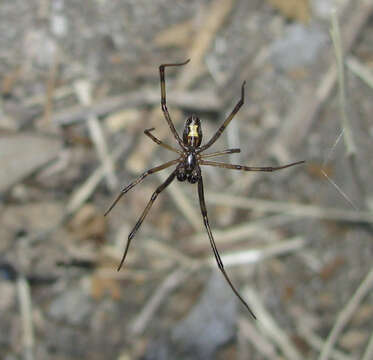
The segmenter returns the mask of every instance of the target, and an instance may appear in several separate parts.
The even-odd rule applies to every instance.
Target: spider
[[[241,89],[241,97],[231,113],[216,132],[206,144],[201,145],[202,139],[202,132],[200,119],[195,115],[190,116],[185,123],[182,138],[178,134],[172,121],[166,105],[165,68],[185,65],[191,60],[189,59],[182,63],[177,63],[163,64],[159,66],[161,93],[161,108],[172,133],[179,145],[181,149],[177,149],[165,143],[158,139],[151,133],[155,128],[147,129],[144,132],[149,138],[162,147],[179,154],[178,158],[170,161],[146,171],[135,180],[123,189],[105,213],[105,217],[110,212],[124,194],[142,181],[149,175],[178,164],[172,172],[164,182],[156,189],[146,207],[128,237],[127,243],[120,263],[117,270],[120,270],[125,260],[130,244],[157,197],[165,188],[173,182],[175,178],[179,181],[187,181],[192,184],[198,183],[198,191],[200,207],[204,223],[217,264],[219,268],[232,290],[253,317],[255,320],[256,317],[248,305],[233,285],[225,270],[213,237],[209,223],[205,201],[203,179],[200,166],[211,166],[229,169],[245,171],[257,171],[272,172],[299,164],[304,163],[304,161],[300,161],[277,167],[250,167],[206,160],[204,159],[226,154],[239,153],[240,149],[234,148],[207,154],[201,154],[206,150],[212,146],[220,136],[244,103],[244,92],[245,82],[243,82]]]

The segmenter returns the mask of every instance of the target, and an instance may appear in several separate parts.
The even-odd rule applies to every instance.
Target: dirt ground
[[[321,359],[373,359],[373,204],[371,175],[373,166],[373,4],[371,0],[192,0],[188,1],[102,0],[4,0],[0,2],[0,344],[1,360],[29,359],[150,359]],[[240,99],[242,82],[246,80],[245,103],[210,152],[239,147],[242,152],[211,159],[250,166],[276,166],[302,160],[307,162],[278,172],[247,172],[202,166],[207,209],[212,232],[229,276],[258,319],[254,320],[219,273],[202,219],[196,185],[175,181],[158,197],[133,241],[122,270],[117,272],[127,238],[156,188],[166,179],[172,168],[151,175],[124,196],[107,217],[103,215],[120,191],[144,171],[175,158],[174,153],[153,143],[142,131],[154,127],[153,135],[174,147],[178,147],[160,109],[159,64],[181,62],[191,58],[190,64],[166,69],[167,105],[179,134],[187,117],[196,113],[202,120],[203,142],[207,142]],[[331,40],[331,10],[336,9],[334,33],[339,28],[341,42]],[[342,42],[344,69],[337,66],[335,47],[340,50]]]

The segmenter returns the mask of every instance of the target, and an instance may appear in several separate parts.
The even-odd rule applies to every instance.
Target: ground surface
[[[327,359],[371,359],[373,354],[372,221],[373,89],[355,71],[356,65],[373,74],[373,7],[370,1],[338,1],[224,0],[173,2],[168,0],[142,1],[3,0],[0,5],[0,69],[1,87],[0,120],[0,313],[0,359]],[[167,71],[167,91],[170,111],[179,132],[186,117],[196,112],[202,120],[205,142],[239,100],[241,84],[246,79],[245,104],[212,150],[241,147],[241,152],[218,160],[256,166],[271,166],[305,159],[308,163],[275,173],[248,173],[203,167],[208,212],[215,239],[230,277],[259,318],[253,321],[218,272],[200,214],[195,185],[174,183],[160,195],[134,240],[122,272],[116,272],[127,237],[155,188],[163,181],[169,170],[153,175],[127,194],[107,218],[102,215],[117,193],[144,170],[174,158],[175,154],[158,147],[142,134],[144,129],[156,127],[154,134],[167,143],[175,144],[160,110],[158,67],[160,63],[192,59],[188,65]],[[329,32],[331,3],[337,4],[346,55],[346,111],[350,125],[343,123],[337,89],[335,58]],[[346,144],[352,136],[352,153]]]

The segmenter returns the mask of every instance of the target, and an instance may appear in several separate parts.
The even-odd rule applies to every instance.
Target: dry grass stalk
[[[66,209],[67,214],[71,214],[78,210],[92,194],[98,185],[105,175],[105,168],[103,164],[98,167],[84,183],[78,188],[74,191],[69,200],[67,204]],[[114,150],[110,156],[114,164],[118,160],[126,149],[132,144],[123,142],[114,149]]]
[[[312,346],[315,350],[319,351],[323,348],[324,344],[323,340],[308,328],[304,326],[299,326],[298,329],[299,333],[304,336],[308,344]],[[330,354],[330,357],[336,360],[352,360],[352,358],[339,350],[333,349]]]
[[[114,190],[118,185],[118,180],[115,174],[114,165],[114,161],[110,156],[106,140],[97,117],[89,113],[88,114],[87,119],[87,123],[90,136],[93,142],[97,153],[100,160],[103,165],[105,174],[106,181],[109,189]],[[91,83],[85,80],[80,80],[75,83],[75,90],[78,98],[82,105],[89,109],[92,104],[92,92]]]
[[[369,360],[373,358],[373,332],[372,334],[369,341],[364,353],[361,360]]]
[[[339,86],[338,89],[339,107],[340,111],[341,119],[346,148],[347,150],[347,156],[354,156],[356,153],[356,146],[352,136],[351,130],[350,121],[347,114],[346,93],[345,84],[344,57],[341,38],[340,29],[338,18],[336,11],[332,11],[331,18],[332,27],[330,31],[335,53],[337,63],[338,83]]]
[[[268,228],[274,228],[288,223],[294,220],[294,216],[280,215],[269,216],[255,221],[249,221],[242,224],[239,224],[223,230],[214,230],[214,237],[219,246],[220,249],[224,249],[237,242],[245,241],[249,241],[251,237],[262,238],[268,240],[268,239],[276,241],[280,238],[276,237],[272,233],[268,231]],[[198,233],[190,238],[186,243],[186,248],[193,253],[208,251],[210,250],[210,245],[206,239],[206,233]]]
[[[91,105],[90,110],[92,115],[101,116],[128,108],[148,106],[155,106],[160,104],[160,92],[159,86],[154,88],[145,88],[120,95],[106,98],[98,101]],[[220,110],[220,102],[218,98],[212,91],[198,90],[174,90],[167,94],[167,101],[170,107],[174,106],[180,108],[209,111],[215,112]],[[54,114],[53,121],[60,125],[70,125],[74,123],[80,122],[85,120],[86,111],[86,107],[82,105],[78,105]],[[59,98],[71,95],[71,88],[67,87],[56,89],[54,96]],[[37,95],[27,100],[27,106],[37,105],[44,99]]]
[[[259,219],[254,221],[250,221],[227,228],[223,230],[214,230],[214,237],[216,242],[219,243],[220,247],[226,247],[231,244],[240,241],[246,241],[253,236],[266,238],[265,237],[268,233],[272,238],[276,238],[272,234],[268,232],[268,228],[272,228],[286,224],[294,220],[294,217],[287,215],[280,214]],[[206,249],[210,249],[210,245],[207,241],[206,234],[202,232],[191,237],[187,242],[187,248],[194,252],[199,251],[203,251]]]
[[[23,338],[24,360],[34,360],[34,331],[32,317],[32,311],[31,296],[30,287],[27,281],[23,276],[19,276],[17,280],[17,289],[20,308],[21,318],[22,320]]]
[[[219,193],[208,192],[207,197],[209,202],[218,205],[222,205],[229,206],[256,211],[263,213],[277,213],[289,215],[297,217],[325,219],[338,221],[373,223],[373,213],[366,211],[345,210],[336,208],[321,207],[313,205],[306,205],[294,203],[282,202],[257,199],[251,199]]]
[[[270,360],[277,359],[279,356],[274,345],[269,341],[267,339],[255,326],[253,323],[244,318],[240,318],[238,321],[238,331],[243,334],[243,335],[256,349],[263,357]]]
[[[286,359],[293,360],[299,360],[303,358],[298,352],[279,325],[275,321],[270,314],[265,308],[258,294],[252,289],[247,288],[244,292],[246,299],[251,308],[255,309],[256,314],[258,319],[258,325],[264,335],[265,335],[275,343],[281,350],[285,356]]]
[[[352,72],[362,80],[369,86],[373,89],[373,72],[366,66],[361,63],[358,58],[357,58],[353,56],[349,56],[346,60],[346,64],[349,70]]]
[[[306,242],[302,237],[296,237],[291,239],[283,241],[277,244],[260,249],[242,250],[228,254],[222,254],[221,258],[226,268],[230,267],[235,266],[245,265],[255,263],[262,261],[267,258],[281,255],[300,250],[305,246]],[[215,262],[211,257],[210,264]]]
[[[159,308],[163,301],[169,297],[173,290],[175,290],[180,284],[184,282],[190,273],[183,268],[179,268],[171,273],[163,282],[157,289],[155,292],[131,325],[130,328],[130,332],[135,335],[142,334],[146,327],[149,322],[153,317],[156,312]]]
[[[349,301],[339,314],[335,323],[324,345],[318,360],[327,360],[330,354],[333,349],[338,337],[345,327],[350,320],[353,314],[356,310],[365,296],[372,290],[373,286],[373,268],[372,268]]]
[[[360,177],[356,156],[357,149],[352,132],[350,121],[347,112],[347,106],[345,82],[345,66],[344,61],[343,46],[340,33],[340,28],[338,18],[336,11],[333,11],[331,15],[331,29],[330,31],[334,48],[337,63],[338,83],[338,96],[342,133],[346,149],[346,155],[349,163],[350,171],[360,198],[360,203],[364,203],[366,198],[364,189],[365,189],[364,185]],[[359,209],[357,207],[347,194],[322,170],[322,172],[327,179],[335,188],[348,202],[355,210]],[[332,149],[333,150],[337,142],[336,142]],[[341,139],[339,135],[338,140]]]

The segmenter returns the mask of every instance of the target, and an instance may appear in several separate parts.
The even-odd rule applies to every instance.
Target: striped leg
[[[270,172],[279,170],[293,166],[303,163],[305,163],[305,161],[300,161],[276,167],[251,167],[240,165],[229,164],[225,163],[210,161],[200,160],[199,163],[201,165],[205,165],[223,168],[230,169],[246,171],[257,171]]]
[[[138,184],[143,180],[149,175],[159,171],[167,168],[179,162],[179,158],[174,160],[170,161],[146,171],[135,180],[126,187],[122,189],[120,193],[105,213],[104,216],[108,215],[109,213],[114,207],[124,194],[128,192],[131,189]]]
[[[236,105],[231,113],[213,136],[205,145],[201,146],[199,150],[198,151],[199,153],[205,150],[211,146],[220,136],[225,129],[229,124],[231,120],[232,120],[243,104],[244,102],[244,91],[245,83],[247,82],[244,81],[241,88],[241,98]]]
[[[209,223],[207,215],[207,211],[205,203],[204,195],[203,182],[201,175],[198,182],[198,190],[200,206],[204,222],[209,238],[212,249],[219,268],[228,283],[235,294],[244,305],[253,317],[255,320],[256,317],[248,305],[238,292],[230,280],[225,270],[213,237]]]
[[[166,103],[166,97],[165,76],[165,67],[176,66],[181,66],[186,64],[191,60],[189,59],[182,63],[163,64],[159,66],[160,77],[161,91],[161,108],[164,114],[166,120],[175,138],[181,147],[182,148],[184,149],[185,147],[182,140],[176,130],[169,114]]]
[[[213,157],[228,154],[239,153],[241,152],[239,148],[232,148],[234,149],[229,149],[221,151],[208,154],[199,155],[201,159]]]
[[[166,181],[159,186],[153,194],[145,209],[132,230],[129,235],[123,256],[117,270],[119,271],[121,268],[123,264],[125,259],[131,242],[142,223],[149,211],[154,202],[159,194],[160,193],[173,181],[176,175],[176,170],[170,174],[170,175],[166,180]]]
[[[152,129],[146,129],[144,132],[145,136],[146,135],[152,140],[159,145],[167,149],[177,153],[181,155],[182,153],[183,152],[179,150],[174,148],[171,146],[162,142],[162,141],[158,139],[153,135],[152,136],[151,131],[155,130],[155,128],[150,128]]]

